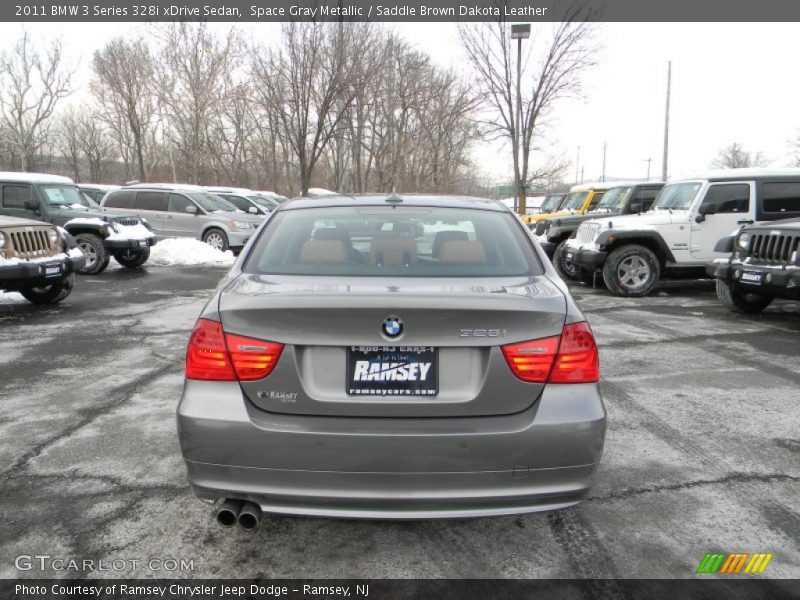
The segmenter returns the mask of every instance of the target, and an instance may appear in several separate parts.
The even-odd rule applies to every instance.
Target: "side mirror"
[[[698,209],[698,213],[695,218],[695,222],[700,223],[705,221],[707,215],[715,214],[716,210],[714,206],[710,205],[701,205]]]
[[[643,207],[641,202],[634,202],[629,205],[629,211],[634,214],[641,213]]]
[[[39,206],[35,199],[29,199],[25,201],[24,206],[26,210],[37,212],[39,211]]]
[[[259,212],[257,208],[253,206],[250,206],[247,212],[250,214],[258,214]]]
[[[186,207],[185,211],[190,214],[194,214],[194,215],[198,214],[198,210],[196,206],[192,205],[190,205]]]

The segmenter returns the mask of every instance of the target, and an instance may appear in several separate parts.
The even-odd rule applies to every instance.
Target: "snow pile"
[[[0,305],[5,304],[9,304],[23,302],[25,301],[24,297],[20,294],[16,292],[6,292],[0,291]]]
[[[197,239],[191,238],[169,238],[162,240],[152,247],[150,257],[147,263],[148,266],[184,266],[201,265],[230,266],[236,260],[231,251],[222,252]]]

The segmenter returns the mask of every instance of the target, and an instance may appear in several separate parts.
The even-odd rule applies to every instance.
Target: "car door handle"
[[[751,219],[752,220],[741,220],[737,221],[737,224],[743,225],[746,224],[753,224],[755,221]]]

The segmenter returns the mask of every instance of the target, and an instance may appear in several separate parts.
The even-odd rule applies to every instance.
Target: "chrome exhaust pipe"
[[[258,526],[261,519],[262,512],[259,505],[249,501],[244,503],[238,516],[238,522],[239,526],[246,530],[251,530]]]
[[[243,505],[241,500],[226,499],[217,512],[217,522],[224,527],[231,527],[236,524],[238,518]]]

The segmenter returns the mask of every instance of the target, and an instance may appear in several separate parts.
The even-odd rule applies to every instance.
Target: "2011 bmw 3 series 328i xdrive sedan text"
[[[598,388],[599,360],[592,331],[547,259],[521,222],[501,203],[469,198],[394,195],[297,199],[280,206],[258,232],[202,312],[191,335],[186,358],[186,381],[178,412],[179,436],[192,490],[202,499],[226,499],[216,516],[221,524],[254,527],[263,512],[358,518],[430,518],[498,515],[556,509],[574,504],[586,495],[603,448],[606,414]]]

